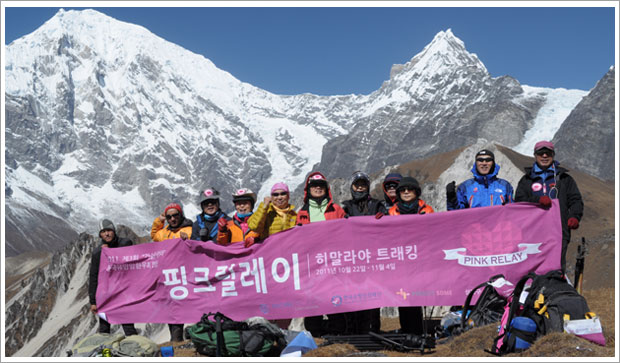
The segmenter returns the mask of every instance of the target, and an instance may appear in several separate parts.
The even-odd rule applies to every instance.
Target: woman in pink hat
[[[295,206],[289,203],[289,187],[283,182],[278,182],[273,185],[271,189],[271,195],[264,198],[254,214],[249,218],[248,222],[249,228],[259,234],[259,240],[263,240],[271,235],[291,228],[295,226],[296,217]],[[270,321],[284,329],[288,329],[291,319],[278,319]],[[246,239],[246,247],[248,247],[255,241]]]
[[[248,224],[251,229],[259,234],[259,239],[263,240],[269,236],[278,232],[291,228],[295,225],[296,217],[295,206],[289,203],[289,188],[284,182],[278,182],[273,185],[271,189],[271,195],[264,198],[255,212],[248,220]],[[246,242],[246,247],[250,246]]]

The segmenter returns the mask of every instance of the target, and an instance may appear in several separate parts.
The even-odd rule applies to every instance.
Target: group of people
[[[271,235],[299,225],[334,219],[373,215],[378,219],[384,216],[433,213],[434,209],[421,198],[422,190],[416,178],[395,173],[388,174],[382,183],[383,201],[370,197],[370,177],[365,173],[358,171],[353,174],[350,185],[351,199],[344,201],[342,207],[333,200],[328,181],[323,173],[315,172],[308,175],[305,182],[303,204],[298,211],[289,203],[290,193],[289,187],[283,181],[273,185],[270,192],[255,210],[256,194],[246,188],[239,189],[233,195],[235,211],[231,218],[221,210],[219,192],[212,187],[200,193],[201,212],[194,222],[185,217],[182,206],[174,202],[167,205],[162,213],[152,222],[151,241],[158,242],[178,238],[214,242],[221,245],[241,243],[248,247],[267,238]],[[458,185],[453,181],[446,186],[447,210],[473,208],[500,205],[516,202],[534,202],[545,208],[551,207],[552,199],[559,199],[563,231],[561,266],[565,270],[565,256],[570,237],[570,230],[578,228],[583,212],[583,202],[575,181],[555,159],[555,147],[550,141],[539,141],[534,148],[535,163],[526,169],[513,197],[513,188],[509,182],[497,176],[500,169],[491,150],[483,149],[476,153],[472,169],[473,177]],[[334,314],[306,317],[303,324],[315,337],[327,334],[363,334],[370,331],[378,332],[380,328],[380,308],[361,311]],[[97,312],[96,297],[97,278],[101,248],[112,248],[131,245],[132,242],[118,237],[111,221],[103,220],[100,227],[101,246],[93,252],[89,287],[91,311]],[[398,307],[402,333],[422,334],[423,320],[422,307]],[[172,342],[183,340],[183,324],[169,324]],[[133,324],[123,324],[125,335],[136,334]],[[105,320],[100,319],[99,332],[109,332],[110,326]],[[288,327],[290,319],[273,321],[282,328]]]

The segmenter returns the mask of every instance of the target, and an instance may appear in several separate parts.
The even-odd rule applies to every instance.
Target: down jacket
[[[266,207],[262,201],[256,211],[249,217],[248,222],[249,228],[259,234],[261,241],[271,235],[291,228],[295,226],[296,218],[297,214],[294,209],[295,208],[292,204],[283,217],[278,214],[271,203]]]
[[[251,230],[247,222],[250,217],[247,217],[244,219],[239,218],[236,213],[235,213],[232,219],[227,221],[227,230],[224,232],[218,232],[217,239],[217,243],[221,245],[228,245],[232,243],[243,242],[248,237],[252,237],[256,238],[260,235],[256,232]]]
[[[163,241],[171,239],[180,238],[180,233],[185,232],[189,238],[192,234],[192,220],[185,218],[179,227],[173,229],[168,224],[164,229],[165,222],[161,221],[158,215],[153,222],[151,232],[151,237],[152,241],[157,242]]]

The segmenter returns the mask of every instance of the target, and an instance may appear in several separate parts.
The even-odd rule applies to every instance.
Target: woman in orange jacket
[[[151,239],[155,242],[160,242],[171,239],[180,238],[184,240],[188,239],[192,232],[192,220],[185,218],[181,205],[176,203],[171,203],[165,207],[165,211],[153,221],[151,232]],[[184,324],[174,324],[168,324],[171,338],[171,341],[183,341],[183,330]],[[167,221],[169,225],[165,226],[165,221]]]
[[[434,212],[433,208],[425,203],[420,197],[421,193],[421,189],[417,180],[412,177],[403,177],[397,188],[397,202],[389,209],[389,215],[414,214],[426,214]],[[423,334],[423,313],[421,305],[411,307],[398,307],[399,317],[402,333],[415,334]]]
[[[221,245],[228,245],[232,243],[244,242],[246,247],[252,245],[259,236],[259,234],[251,230],[248,225],[248,221],[253,212],[254,205],[256,201],[256,194],[247,188],[243,188],[236,191],[233,195],[233,201],[236,211],[232,219],[227,221],[224,217],[218,220],[218,228],[217,243]]]
[[[170,203],[165,209],[163,213],[157,217],[155,219],[152,224],[151,235],[152,241],[157,242],[178,238],[188,239],[192,232],[192,220],[185,218],[182,207],[176,203]],[[165,226],[165,221],[169,222],[167,226]]]

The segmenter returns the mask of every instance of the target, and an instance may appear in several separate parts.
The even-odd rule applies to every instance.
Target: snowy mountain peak
[[[443,69],[453,69],[456,67],[464,67],[478,70],[488,74],[485,67],[475,54],[470,53],[466,50],[464,42],[458,38],[452,33],[451,28],[436,34],[432,41],[404,67],[432,73],[439,72]]]

